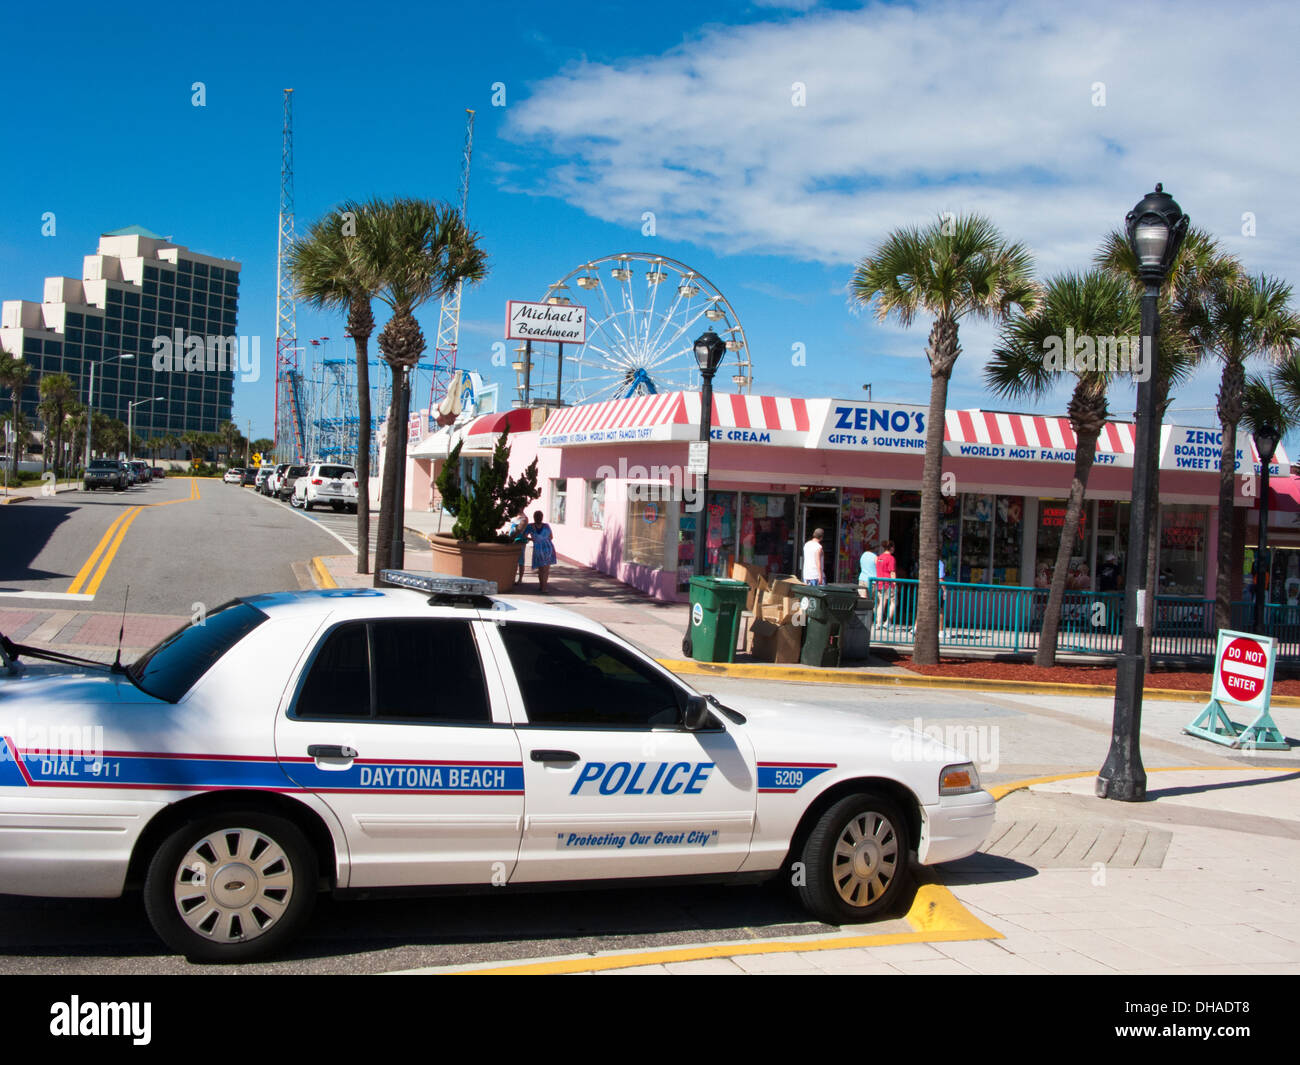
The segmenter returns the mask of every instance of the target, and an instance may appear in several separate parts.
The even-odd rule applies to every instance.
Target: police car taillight
[[[435,574],[427,574],[385,569],[381,571],[380,578],[383,583],[420,590],[434,596],[464,596],[485,597],[497,594],[498,586],[496,582],[478,579]]]

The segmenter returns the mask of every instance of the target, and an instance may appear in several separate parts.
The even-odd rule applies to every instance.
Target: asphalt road
[[[197,602],[209,608],[239,595],[301,587],[292,565],[317,555],[347,553],[347,540],[355,541],[355,515],[314,512],[308,517],[244,488],[210,479],[173,477],[121,491],[70,492],[0,508],[0,605],[65,606],[76,604],[79,609],[120,611],[129,585],[129,612],[189,616]],[[13,596],[18,591],[39,595]]]

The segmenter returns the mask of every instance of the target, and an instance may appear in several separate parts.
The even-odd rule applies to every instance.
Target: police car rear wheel
[[[240,962],[268,954],[292,938],[308,916],[315,901],[316,863],[314,852],[301,831],[287,819],[255,811],[238,811],[196,819],[172,833],[153,856],[144,885],[145,909],[156,932],[171,948],[195,961]]]
[[[908,876],[909,850],[906,822],[895,804],[883,796],[862,793],[838,801],[823,814],[809,837],[803,851],[804,877],[798,891],[805,906],[816,916],[829,923],[854,923],[872,918],[891,908]]]

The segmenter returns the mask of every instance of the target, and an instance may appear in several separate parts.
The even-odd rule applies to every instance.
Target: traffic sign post
[[[1277,750],[1289,749],[1284,735],[1272,720],[1269,707],[1276,659],[1276,645],[1273,638],[1221,629],[1218,636],[1211,699],[1193,722],[1184,727],[1184,732],[1234,748]],[[1232,721],[1229,710],[1252,712],[1256,715],[1248,726]]]

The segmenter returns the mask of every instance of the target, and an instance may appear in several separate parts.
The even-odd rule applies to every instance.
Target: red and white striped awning
[[[482,415],[470,422],[460,434],[463,445],[462,455],[473,453],[489,452],[495,448],[498,437],[508,428],[511,433],[527,432],[531,427],[531,410],[520,408],[508,411]]]
[[[1073,462],[1077,439],[1068,418],[984,411],[977,409],[945,412],[945,452],[950,455],[1043,461]],[[1135,425],[1125,422],[1108,422],[1097,440],[1097,455],[1103,464],[1131,466],[1135,447]]]
[[[633,440],[692,440],[698,437],[702,399],[699,393],[675,392],[594,403],[560,410],[549,416],[538,441],[541,446],[566,446],[578,444],[601,444]],[[713,441],[718,442],[756,442],[799,447],[805,446],[814,419],[809,404],[817,402],[800,398],[714,394],[712,408]]]

